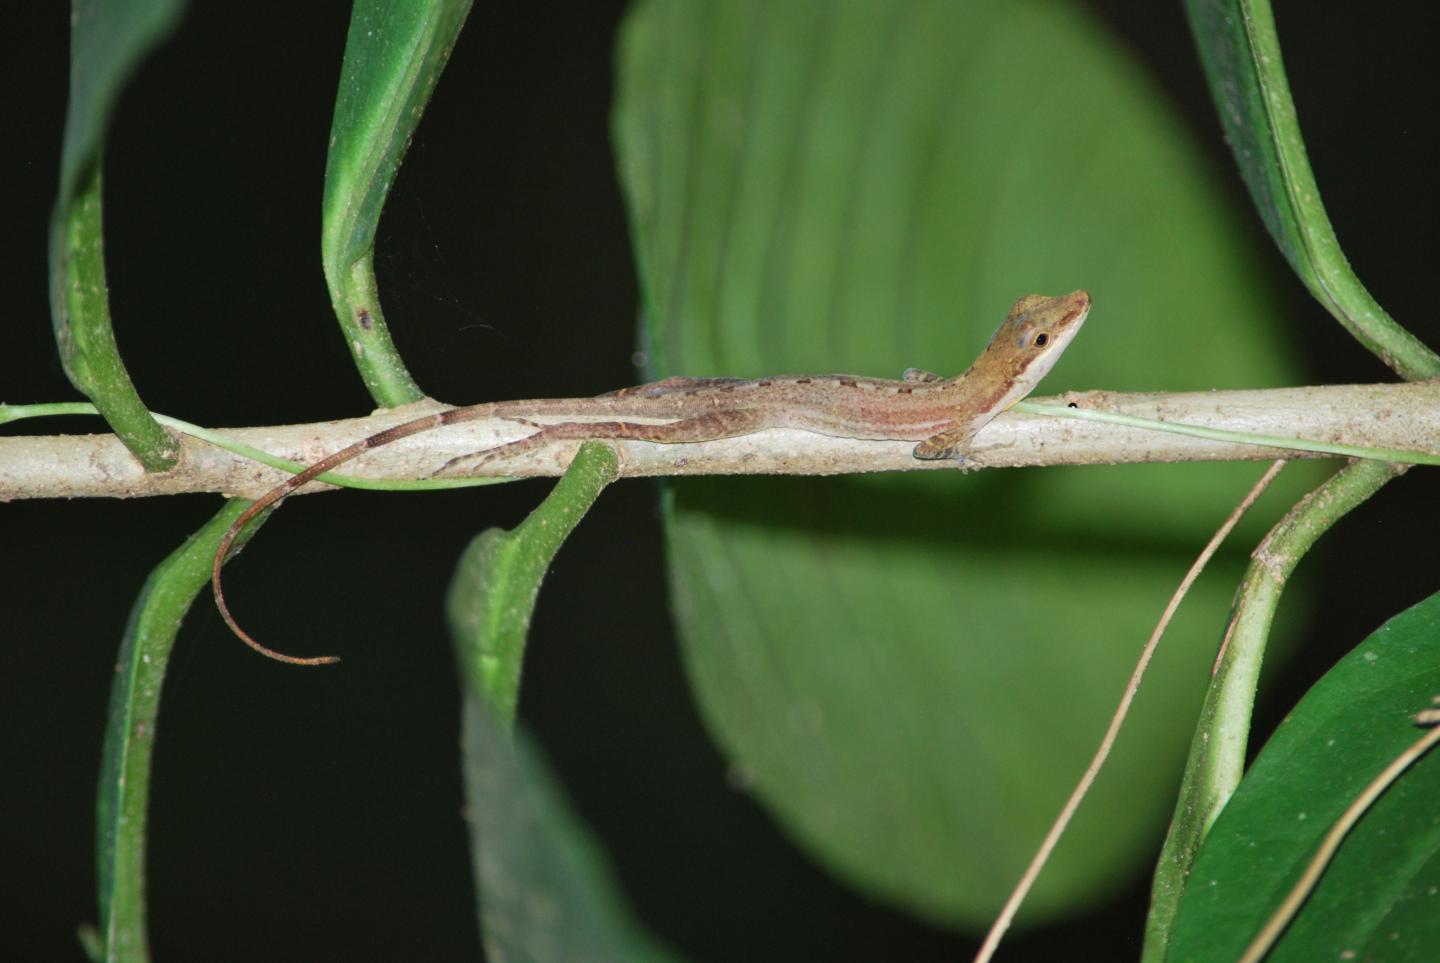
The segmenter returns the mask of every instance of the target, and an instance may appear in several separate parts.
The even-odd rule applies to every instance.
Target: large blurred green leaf
[[[1198,856],[1174,926],[1169,959],[1180,961],[1232,960],[1238,957],[1297,879],[1335,820],[1364,788],[1396,756],[1421,735],[1410,719],[1440,691],[1440,595],[1435,595],[1390,620],[1333,668],[1302,700],[1271,739],[1212,828]],[[1314,893],[1269,956],[1268,960],[1433,960],[1440,945],[1440,914],[1434,906],[1440,882],[1440,817],[1434,801],[1440,794],[1440,757],[1432,753],[1414,764],[1352,830]]]
[[[1090,289],[1097,308],[1046,388],[1168,389],[1293,383],[1273,322],[1274,301],[1214,181],[1144,73],[1076,6],[1051,2],[654,2],[637,6],[622,35],[616,141],[649,315],[652,350],[661,373],[753,375],[791,370],[847,370],[893,377],[910,364],[950,373],[966,366],[1017,295]],[[706,717],[740,773],[809,850],[869,892],[941,921],[973,925],[998,906],[1098,738],[1140,644],[1193,554],[1257,473],[1253,466],[1142,466],[917,477],[705,481],[675,485],[668,513],[674,593],[685,656]],[[1102,897],[1133,870],[1161,827],[1241,554],[1223,555],[1176,622],[1119,752],[1031,901],[1036,917]]]

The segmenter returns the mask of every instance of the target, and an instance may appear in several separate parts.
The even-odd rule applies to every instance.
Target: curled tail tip
[[[253,650],[269,659],[286,664],[307,667],[328,665],[337,663],[341,661],[340,656],[325,656],[303,657],[289,655],[270,648],[257,641],[252,637],[236,628],[237,635]]]
[[[271,660],[290,665],[311,667],[335,664],[340,662],[341,658],[337,656],[324,656],[304,657],[292,656],[270,648],[254,638],[241,628],[230,613],[222,595],[217,592],[216,601],[223,620],[235,636],[257,653]]]
[[[292,656],[266,647],[248,637],[244,639],[250,647],[266,658],[289,665],[308,667],[315,667],[336,664],[340,662],[341,658],[337,656],[324,656],[304,657]]]

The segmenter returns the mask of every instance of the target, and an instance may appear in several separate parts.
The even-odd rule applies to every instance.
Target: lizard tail
[[[280,652],[261,643],[242,628],[229,609],[222,586],[222,569],[237,539],[253,519],[287,496],[324,473],[374,447],[417,433],[446,422],[444,412],[397,425],[332,453],[266,492],[242,512],[222,536],[213,559],[211,582],[216,605],[224,622],[237,637],[256,652],[270,659],[291,665],[314,666],[333,664],[341,660],[335,656],[297,657]]]

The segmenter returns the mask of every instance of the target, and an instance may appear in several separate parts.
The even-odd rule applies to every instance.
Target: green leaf
[[[120,963],[147,960],[145,853],[151,764],[167,662],[183,618],[210,577],[213,556],[224,533],[249,504],[243,500],[229,500],[216,515],[151,572],[133,606],[117,658],[104,746],[97,809],[97,868],[101,922],[93,940],[105,949],[103,959]],[[258,527],[252,524],[243,537],[248,538]]]
[[[1387,315],[1351,270],[1329,220],[1309,163],[1284,68],[1273,14],[1268,0],[1186,0],[1186,7],[1227,138],[1260,215],[1280,249],[1309,290],[1360,342],[1408,380],[1440,377],[1440,357]]]
[[[674,960],[636,924],[598,847],[568,805],[538,753],[523,731],[513,732],[525,640],[542,578],[559,548],[607,484],[615,478],[619,462],[608,444],[586,443],[548,498],[513,532],[491,529],[474,539],[463,554],[449,590],[447,604],[452,636],[461,670],[464,706],[463,759],[481,933],[490,958],[498,960],[551,961]]]
[[[621,889],[598,846],[572,810],[524,730],[510,732],[508,723],[497,718],[476,691],[468,690],[464,705],[464,773],[482,938],[489,959],[550,963],[609,963],[613,961],[663,963],[677,959],[643,930],[621,897]]]
[[[894,376],[911,364],[948,373],[965,368],[1018,295],[1090,289],[1097,307],[1045,388],[1177,389],[1295,383],[1274,320],[1273,295],[1198,155],[1146,76],[1076,5],[1008,2],[876,4],[856,1],[806,4],[653,2],[637,5],[623,32],[615,136],[660,373],[755,375],[822,369]],[[705,717],[739,773],[803,846],[865,891],[946,924],[984,923],[1017,877],[1101,734],[1139,648],[1189,561],[1259,471],[1252,466],[1154,466],[823,480],[736,479],[675,483],[668,513],[673,586],[684,653]],[[1160,828],[1241,556],[1223,554],[1178,618],[1117,755],[1034,894],[1032,920],[1100,899],[1134,872]],[[1294,491],[1315,476],[1303,468],[1279,486]]]
[[[447,613],[462,672],[471,690],[480,694],[496,715],[508,725],[513,722],[518,701],[525,642],[541,582],[556,553],[602,491],[617,476],[618,462],[614,450],[604,443],[586,443],[581,448],[549,496],[514,530],[488,529],[471,541],[460,558],[447,595]]]
[[[331,134],[323,200],[322,258],[333,305],[356,364],[376,402],[387,407],[414,401],[424,397],[395,349],[381,311],[373,263],[374,234],[397,169],[469,11],[472,0],[417,0],[401,4],[382,0],[359,0],[354,4]]]
[[[1173,929],[1171,961],[1235,960],[1288,892],[1334,822],[1360,792],[1393,759],[1421,735],[1411,718],[1440,692],[1440,597],[1438,593],[1395,617],[1362,642],[1309,691],[1276,731],[1213,827],[1199,853]],[[1440,819],[1434,801],[1440,793],[1440,756],[1432,753],[1416,762],[1380,799],[1351,832],[1313,894],[1267,959],[1272,961],[1337,959],[1431,960],[1440,944],[1440,916],[1434,905],[1440,886]]]
[[[72,6],[71,64],[69,98],[62,147],[59,188],[50,228],[50,283],[53,327],[63,368],[74,386],[93,401],[117,435],[148,471],[163,471],[175,466],[179,448],[149,414],[120,359],[109,312],[102,225],[101,158],[104,138],[112,110],[124,86],[145,56],[173,30],[184,7],[180,0],[75,0]]]

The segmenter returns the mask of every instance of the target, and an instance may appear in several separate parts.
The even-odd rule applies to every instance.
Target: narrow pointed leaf
[[[145,862],[151,763],[158,727],[158,713],[168,660],[180,625],[197,595],[209,583],[212,559],[223,534],[249,503],[239,499],[228,501],[216,515],[151,572],[133,606],[117,658],[104,746],[97,807],[97,870],[101,919],[96,941],[103,949],[103,959],[116,963],[138,963],[148,959]],[[248,539],[258,527],[252,524],[243,537]]]
[[[172,31],[184,7],[180,0],[75,0],[72,6],[71,72],[58,192],[50,229],[50,282],[53,329],[63,367],[73,386],[91,399],[126,446],[149,472],[172,468],[178,459],[178,446],[149,414],[121,361],[110,317],[104,258],[101,177],[103,144],[110,116],[124,86],[147,54]]]
[[[323,202],[322,257],[332,303],[358,369],[376,402],[387,407],[423,398],[392,343],[381,309],[373,264],[374,235],[386,199],[402,159],[471,6],[472,0],[420,0],[399,4],[386,0],[359,0],[354,4],[332,128]]]
[[[518,701],[526,638],[542,580],[557,552],[603,490],[616,477],[618,462],[614,450],[603,443],[586,443],[581,448],[546,500],[512,531],[489,528],[470,542],[459,561],[447,596],[447,610],[454,644],[468,691],[476,692],[505,725],[513,722]]]
[[[482,698],[472,690],[466,693],[462,747],[472,858],[476,874],[482,939],[489,959],[552,963],[662,963],[679,960],[644,931],[625,902],[619,884],[600,849],[569,804],[526,732],[498,719]]]
[[[1403,376],[1414,380],[1440,376],[1440,358],[1387,315],[1352,271],[1332,227],[1308,159],[1284,66],[1270,0],[1186,0],[1186,9],[1227,138],[1256,207],[1277,245],[1310,291],[1360,342]]]
[[[464,710],[463,765],[482,940],[491,959],[562,963],[611,960],[660,961],[672,959],[634,922],[602,853],[569,806],[533,744],[514,725],[526,635],[544,575],[558,549],[617,471],[616,453],[605,444],[585,444],[548,498],[515,531],[488,530],[472,541],[463,554],[449,589],[447,608],[462,679]]]
[[[122,90],[145,57],[175,29],[186,5],[180,0],[73,0],[72,19],[70,88],[62,146],[59,206],[66,206],[98,163],[110,117]]]

